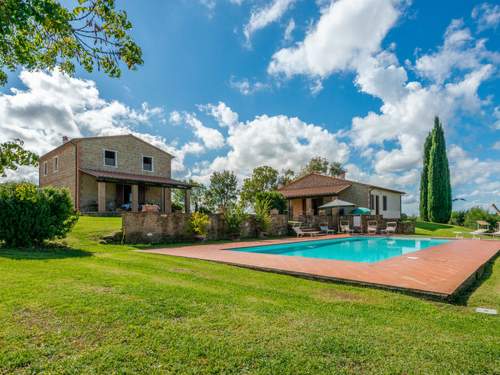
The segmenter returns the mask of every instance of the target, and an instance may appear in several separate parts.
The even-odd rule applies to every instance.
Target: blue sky
[[[258,165],[268,164],[278,169],[289,167],[297,169],[312,156],[318,155],[343,162],[350,178],[406,190],[404,209],[410,213],[416,213],[421,147],[435,114],[441,117],[445,126],[455,196],[467,197],[456,208],[495,203],[500,195],[500,97],[498,68],[500,64],[500,6],[497,2],[467,1],[326,0],[172,0],[140,2],[117,1],[117,7],[126,10],[134,26],[133,37],[143,49],[145,64],[134,71],[124,71],[121,79],[112,79],[99,72],[89,73],[79,70],[72,79],[57,72],[11,72],[8,85],[0,90],[0,140],[18,137],[25,139],[27,146],[42,153],[57,145],[62,135],[74,136],[133,132],[177,155],[174,174],[179,178],[191,177],[205,181],[214,170],[231,169],[242,178]],[[33,169],[24,168],[8,178],[37,178]]]

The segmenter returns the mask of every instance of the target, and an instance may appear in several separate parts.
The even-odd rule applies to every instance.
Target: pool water
[[[450,242],[448,240],[378,237],[348,237],[350,238],[331,239],[299,242],[284,244],[270,245],[229,249],[233,251],[272,254],[290,256],[298,256],[310,258],[330,259],[357,262],[365,262],[372,263],[420,250]]]

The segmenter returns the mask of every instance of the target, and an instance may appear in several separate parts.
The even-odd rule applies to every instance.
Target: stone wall
[[[177,212],[169,214],[163,214],[151,212],[125,212],[122,217],[122,229],[124,233],[126,242],[132,243],[155,242],[171,242],[195,239],[195,235],[189,229],[190,215],[185,213]],[[228,239],[229,236],[226,224],[222,214],[210,215],[207,237],[208,240]],[[272,223],[267,236],[282,236],[287,234],[288,230],[288,220],[286,215],[275,214],[271,215]],[[240,238],[254,238],[259,235],[256,224],[255,217],[251,214],[243,224],[241,230]]]

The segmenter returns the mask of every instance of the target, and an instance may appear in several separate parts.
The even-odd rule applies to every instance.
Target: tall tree
[[[273,168],[269,166],[259,166],[261,167],[254,168],[252,174],[249,178],[244,179],[242,188],[241,193],[241,198],[244,203],[254,204],[256,195],[259,192],[267,192],[272,191],[277,189],[278,183],[278,171]]]
[[[441,223],[447,223],[450,218],[452,206],[452,197],[450,179],[449,165],[446,150],[446,146],[443,128],[441,123],[436,116],[434,127],[432,134],[432,144],[429,157],[428,194],[428,215],[430,221]]]
[[[295,173],[293,170],[289,169],[283,169],[278,177],[278,186],[284,186],[291,182],[294,178],[295,177]]]
[[[207,193],[207,197],[211,207],[215,209],[221,209],[225,211],[228,207],[236,203],[238,197],[237,176],[231,171],[225,170],[221,172],[214,172],[210,178],[210,182]]]
[[[6,84],[7,78],[6,69],[12,71],[20,67],[30,70],[39,69],[52,69],[56,67],[71,75],[75,70],[75,61],[87,71],[92,72],[95,67],[112,77],[119,77],[121,73],[119,65],[121,60],[130,70],[143,63],[141,49],[128,34],[132,26],[125,12],[116,10],[114,0],[81,0],[71,10],[56,0],[0,0],[0,85]]]
[[[5,177],[7,170],[16,170],[20,166],[37,165],[38,161],[38,156],[32,152],[24,149],[23,146],[24,144],[22,140],[16,138],[16,140],[0,144],[0,176]]]
[[[331,162],[329,168],[329,174],[332,176],[341,176],[345,174],[346,172],[346,171],[340,162]]]
[[[429,221],[428,210],[428,186],[429,182],[428,178],[429,172],[429,160],[432,143],[432,130],[428,135],[425,141],[424,146],[423,161],[423,165],[421,174],[420,187],[420,208],[419,206],[420,216],[421,220],[425,221]]]

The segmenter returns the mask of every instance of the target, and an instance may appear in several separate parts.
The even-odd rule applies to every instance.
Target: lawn
[[[467,233],[473,231],[472,229],[448,224],[442,224],[429,222],[417,221],[416,226],[416,234],[421,235],[437,237],[450,237],[454,238],[456,234],[455,232],[460,232],[464,233],[464,237],[469,238],[473,236]]]
[[[498,260],[488,270],[486,277],[473,293],[455,305],[431,301],[394,292],[308,280],[202,261],[134,252],[132,246],[100,244],[99,238],[120,228],[120,219],[82,217],[70,236],[59,247],[42,251],[0,250],[0,373],[264,373],[275,374],[294,373],[472,373],[477,374],[498,373],[500,368],[500,321],[498,317],[474,313],[474,307],[481,306],[500,309],[500,264]]]

